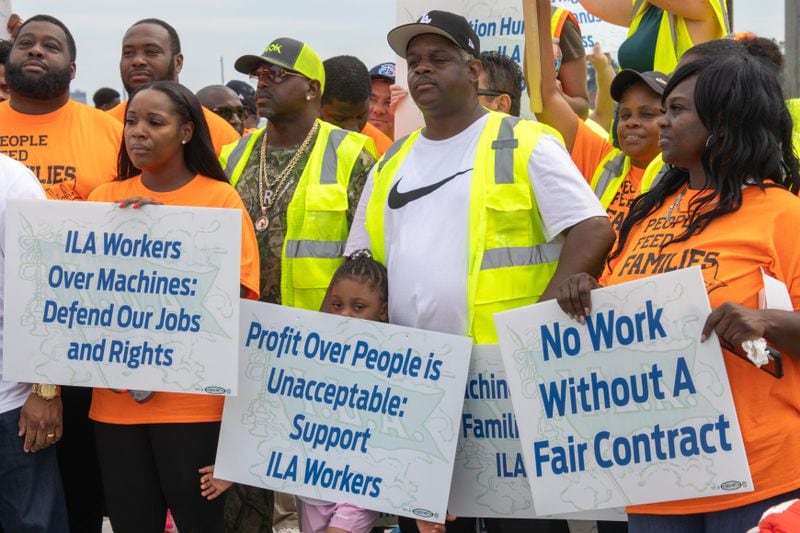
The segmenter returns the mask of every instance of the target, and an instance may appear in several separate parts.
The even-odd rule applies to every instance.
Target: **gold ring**
[[[56,435],[53,433],[48,433],[47,436],[48,438],[52,438]]]

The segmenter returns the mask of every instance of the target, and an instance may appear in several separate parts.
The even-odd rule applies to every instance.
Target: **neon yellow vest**
[[[600,201],[604,209],[608,208],[631,169],[631,159],[620,150],[615,149],[610,151],[597,167],[591,182],[591,187]],[[643,175],[640,185],[639,194],[647,192],[660,180],[667,168],[659,154],[650,162]]]
[[[691,38],[684,18],[676,16],[664,11],[661,19],[654,58],[654,66],[653,70],[668,74],[674,71],[681,56],[695,44]],[[727,9],[724,0],[710,0],[717,22],[717,33],[713,38],[719,40],[730,32]],[[629,37],[637,30],[642,19],[650,4],[645,0],[632,0],[633,4],[632,19],[628,34]]]
[[[800,98],[795,98],[787,100],[787,106],[793,121],[793,142],[795,153],[800,154]]]
[[[469,315],[468,334],[478,343],[497,343],[497,337],[493,320],[494,313],[534,303],[538,300],[555,272],[561,249],[560,243],[546,243],[527,168],[530,157],[542,133],[555,131],[542,124],[492,112],[489,117],[478,142],[471,187],[469,213],[468,305]],[[375,168],[373,191],[366,208],[366,226],[374,257],[383,264],[387,263],[384,227],[387,199],[396,174],[420,134],[419,130],[393,144]]]
[[[551,19],[550,21],[551,37],[560,39],[562,31],[567,19],[571,19],[580,32],[580,27],[577,19],[574,14],[570,11],[561,7],[551,6]]]
[[[287,224],[281,259],[281,304],[315,310],[319,309],[333,274],[341,263],[349,228],[347,222],[348,197],[347,193],[351,172],[368,138],[360,134],[340,129],[323,121],[319,121],[320,130],[287,209],[286,218]],[[241,176],[247,161],[258,140],[265,130],[260,129],[223,148],[220,161],[234,186]]]

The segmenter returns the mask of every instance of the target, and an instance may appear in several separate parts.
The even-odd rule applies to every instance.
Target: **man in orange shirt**
[[[120,65],[120,73],[123,85],[129,96],[145,86],[155,81],[170,81],[179,82],[178,77],[183,65],[183,57],[179,37],[176,31],[171,25],[160,19],[148,18],[136,22],[128,29],[123,38]],[[239,135],[226,120],[204,107],[203,110],[210,132],[215,151],[218,155],[223,146],[238,141]],[[124,122],[127,100],[107,112],[121,122]]]
[[[19,29],[6,64],[10,100],[0,103],[0,151],[28,166],[38,178],[50,198],[78,200],[85,199],[96,186],[112,180],[116,175],[116,162],[120,144],[121,129],[116,121],[101,111],[69,99],[70,83],[75,74],[76,49],[74,40],[67,27],[57,19],[46,15],[37,15],[24,22]],[[64,438],[56,445],[67,506],[70,531],[98,532],[102,529],[103,498],[92,426],[87,418],[92,389],[80,387],[62,387]]]
[[[321,100],[320,118],[343,129],[361,133],[369,137],[374,141],[377,154],[373,153],[376,157],[381,156],[391,145],[393,141],[377,128],[367,122],[370,105],[371,83],[366,66],[358,58],[351,56],[343,55],[330,58],[323,62],[326,79],[326,86]]]
[[[115,177],[117,155],[120,144],[120,132],[117,124],[102,112],[69,99],[70,83],[75,74],[75,43],[61,22],[46,16],[37,16],[29,19],[23,26],[9,54],[6,64],[6,80],[9,87],[10,99],[0,105],[0,152],[27,165],[38,178],[50,198],[63,199],[85,199],[94,187]]]

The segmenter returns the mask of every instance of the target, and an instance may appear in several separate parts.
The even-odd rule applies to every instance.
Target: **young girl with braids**
[[[355,251],[343,262],[335,273],[329,287],[328,312],[342,316],[384,322],[388,321],[388,285],[386,268],[375,260],[368,249]],[[301,524],[303,533],[368,533],[379,516],[379,512],[364,509],[348,503],[333,503],[300,496],[303,503],[301,507]],[[209,499],[214,499],[230,486],[230,482],[220,480],[213,477],[213,466],[201,468],[201,494]]]

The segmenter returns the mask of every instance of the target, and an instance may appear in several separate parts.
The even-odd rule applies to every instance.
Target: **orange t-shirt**
[[[596,133],[580,119],[576,118],[578,125],[575,140],[571,154],[573,161],[590,186],[597,169],[603,160],[615,147]],[[614,230],[618,234],[622,222],[627,214],[634,199],[638,196],[645,169],[631,165],[629,173],[622,182],[613,199],[607,208],[607,212]]]
[[[383,155],[393,142],[387,135],[373,125],[367,122],[361,132],[362,134],[372,138],[375,143],[379,157]]]
[[[109,202],[135,196],[155,198],[168,205],[241,209],[242,215],[240,284],[248,290],[247,298],[258,299],[259,289],[259,261],[258,248],[252,222],[238,194],[233,187],[226,183],[203,176],[197,176],[189,183],[178,190],[167,192],[156,192],[147,188],[139,176],[125,180],[108,183],[96,189],[90,196],[89,200]],[[208,395],[158,392],[146,403],[138,403],[125,393],[116,393],[108,389],[94,388],[89,417],[103,423],[126,424],[204,422],[218,421],[222,418],[223,397]]]
[[[755,186],[748,186],[742,192],[742,206],[737,212],[717,218],[699,234],[685,241],[660,248],[666,236],[680,234],[687,223],[687,206],[693,195],[691,190],[672,211],[672,222],[667,222],[666,216],[679,193],[667,198],[661,208],[632,229],[621,255],[613,260],[601,279],[602,285],[611,285],[700,264],[711,306],[716,307],[727,301],[758,309],[758,292],[762,288],[761,267],[787,285],[795,310],[800,309],[800,251],[794,232],[800,225],[800,199],[784,189],[773,187],[762,190]],[[746,505],[800,488],[800,361],[793,357],[783,357],[785,377],[777,379],[727,350],[722,350],[754,485],[754,492],[634,506],[628,508],[629,513],[678,514],[710,512]]]
[[[27,165],[38,178],[49,198],[62,199],[85,199],[96,186],[112,180],[117,174],[117,158],[121,143],[121,134],[118,123],[101,111],[70,99],[64,106],[50,113],[39,115],[22,114],[12,109],[8,101],[0,103],[0,152]]]
[[[223,146],[236,142],[241,138],[233,127],[224,119],[209,109],[202,107],[203,112],[208,126],[212,142],[216,155],[219,155]],[[124,101],[115,107],[105,112],[117,119],[120,122],[124,123],[127,101]]]

